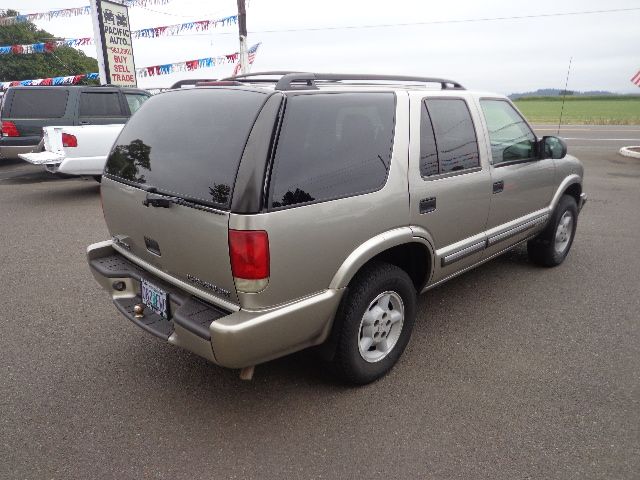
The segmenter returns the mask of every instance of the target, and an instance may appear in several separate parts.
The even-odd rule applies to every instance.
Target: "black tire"
[[[527,247],[529,258],[534,263],[546,267],[552,267],[560,265],[566,258],[571,248],[575,235],[578,217],[578,212],[576,200],[571,196],[563,194],[546,228],[536,237],[528,242]],[[571,215],[572,221],[570,232],[568,232],[568,242],[560,251],[556,246],[556,233],[558,230],[559,224],[565,215]]]
[[[96,182],[101,183],[102,179],[102,176],[100,175],[95,175],[91,177],[96,181]]]
[[[369,383],[385,375],[394,365],[402,354],[409,340],[415,319],[416,309],[416,291],[413,283],[407,273],[398,267],[385,263],[376,263],[364,268],[353,279],[337,313],[334,325],[338,328],[336,349],[332,365],[337,376],[347,383],[356,384],[364,384]],[[360,328],[363,317],[372,302],[380,295],[392,291],[401,299],[404,310],[404,321],[393,324],[385,334],[390,338],[398,334],[392,328],[400,326],[400,332],[394,344],[388,350],[384,357],[376,361],[366,361],[360,351],[361,332]],[[371,346],[374,350],[378,347]]]

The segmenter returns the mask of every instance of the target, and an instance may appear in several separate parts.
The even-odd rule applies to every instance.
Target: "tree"
[[[9,81],[85,74],[98,71],[97,59],[86,56],[83,52],[70,47],[59,47],[50,53],[16,54],[0,55],[0,81]],[[56,38],[52,34],[39,28],[31,22],[22,22],[10,25],[0,26],[0,45],[32,44],[54,40]],[[13,10],[7,10],[3,16],[11,17],[19,13]]]

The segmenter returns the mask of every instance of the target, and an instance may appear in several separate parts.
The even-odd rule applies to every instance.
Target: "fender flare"
[[[418,243],[424,245],[428,250],[431,261],[430,271],[426,277],[430,279],[433,272],[433,266],[434,250],[431,242],[422,236],[417,236],[412,228],[407,226],[393,229],[377,235],[366,241],[357,247],[344,261],[338,269],[331,281],[329,288],[334,289],[338,289],[346,287],[357,272],[361,269],[364,264],[377,255],[391,248],[411,243]]]
[[[580,185],[582,188],[582,179],[579,175],[575,174],[571,174],[565,177],[558,187],[552,199],[550,206],[549,205],[550,213],[554,211],[561,197],[564,193],[571,185],[576,184]]]

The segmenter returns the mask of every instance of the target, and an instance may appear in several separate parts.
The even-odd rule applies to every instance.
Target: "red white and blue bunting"
[[[168,36],[179,35],[185,32],[200,31],[207,31],[214,28],[228,26],[233,24],[237,24],[238,19],[238,15],[234,15],[212,20],[203,20],[165,26],[154,27],[137,30],[131,32],[133,38],[155,38],[161,36]]]
[[[99,73],[90,73],[88,74],[76,75],[60,77],[55,77],[39,79],[17,81],[5,82],[0,82],[0,90],[3,91],[10,87],[17,86],[27,86],[70,85],[76,84],[86,79],[99,79]]]
[[[185,32],[202,31],[207,31],[219,27],[237,24],[238,15],[233,15],[217,19],[196,21],[164,26],[153,27],[132,31],[132,38],[156,38],[162,36],[168,36],[179,35]],[[93,37],[84,37],[82,38],[69,39],[26,45],[14,45],[0,46],[0,55],[17,54],[48,53],[61,46],[77,47],[89,45],[93,44]]]
[[[136,69],[137,77],[141,78],[195,70],[202,68],[210,68],[219,65],[236,63],[239,59],[239,53],[235,53],[221,56],[205,58],[175,63],[145,67]],[[76,84],[85,79],[99,79],[99,73],[89,73],[89,74],[29,80],[0,82],[0,91],[3,91],[10,87],[21,86],[70,85]],[[248,49],[249,64],[253,64],[257,51],[261,44],[259,42]]]
[[[33,44],[21,45],[0,46],[0,55],[17,54],[45,53],[51,52],[59,46],[59,42],[52,41],[50,42],[45,42]]]
[[[238,52],[221,56],[204,58],[174,63],[138,68],[136,70],[136,74],[138,78],[142,78],[188,71],[204,68],[210,68],[219,65],[236,63],[239,59],[239,54]],[[259,42],[248,49],[249,58],[249,62],[252,63],[257,51],[261,44]]]
[[[89,15],[92,9],[88,6],[63,9],[59,9],[42,12],[0,18],[0,26],[26,22],[32,22],[40,20],[50,20],[58,18],[77,17],[75,16]],[[128,7],[145,7],[150,5],[154,6],[159,5],[165,5],[172,0],[118,0]]]

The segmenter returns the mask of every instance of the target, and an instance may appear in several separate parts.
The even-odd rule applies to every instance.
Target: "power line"
[[[154,13],[170,16],[182,18],[189,18],[194,16],[194,14],[184,15],[171,13],[169,12],[165,12],[157,10],[142,6],[137,7]],[[196,15],[201,17],[205,15],[218,15],[220,11],[224,10],[222,9],[217,9],[219,10],[215,13],[199,14]]]
[[[251,30],[247,33],[253,34],[260,33],[283,33],[292,32],[315,31],[345,30],[354,29],[366,29],[395,27],[416,26],[446,24],[454,24],[488,22],[497,21],[534,19],[554,17],[574,16],[583,15],[616,13],[640,11],[640,7],[634,7],[630,8],[567,12],[538,14],[497,17],[490,17],[470,19],[461,19],[439,20],[419,22],[392,23],[386,24],[354,25],[322,27],[296,28],[292,29],[256,30]],[[185,34],[180,36],[198,36],[203,34]],[[230,34],[232,33],[217,32],[214,34],[221,35]]]

